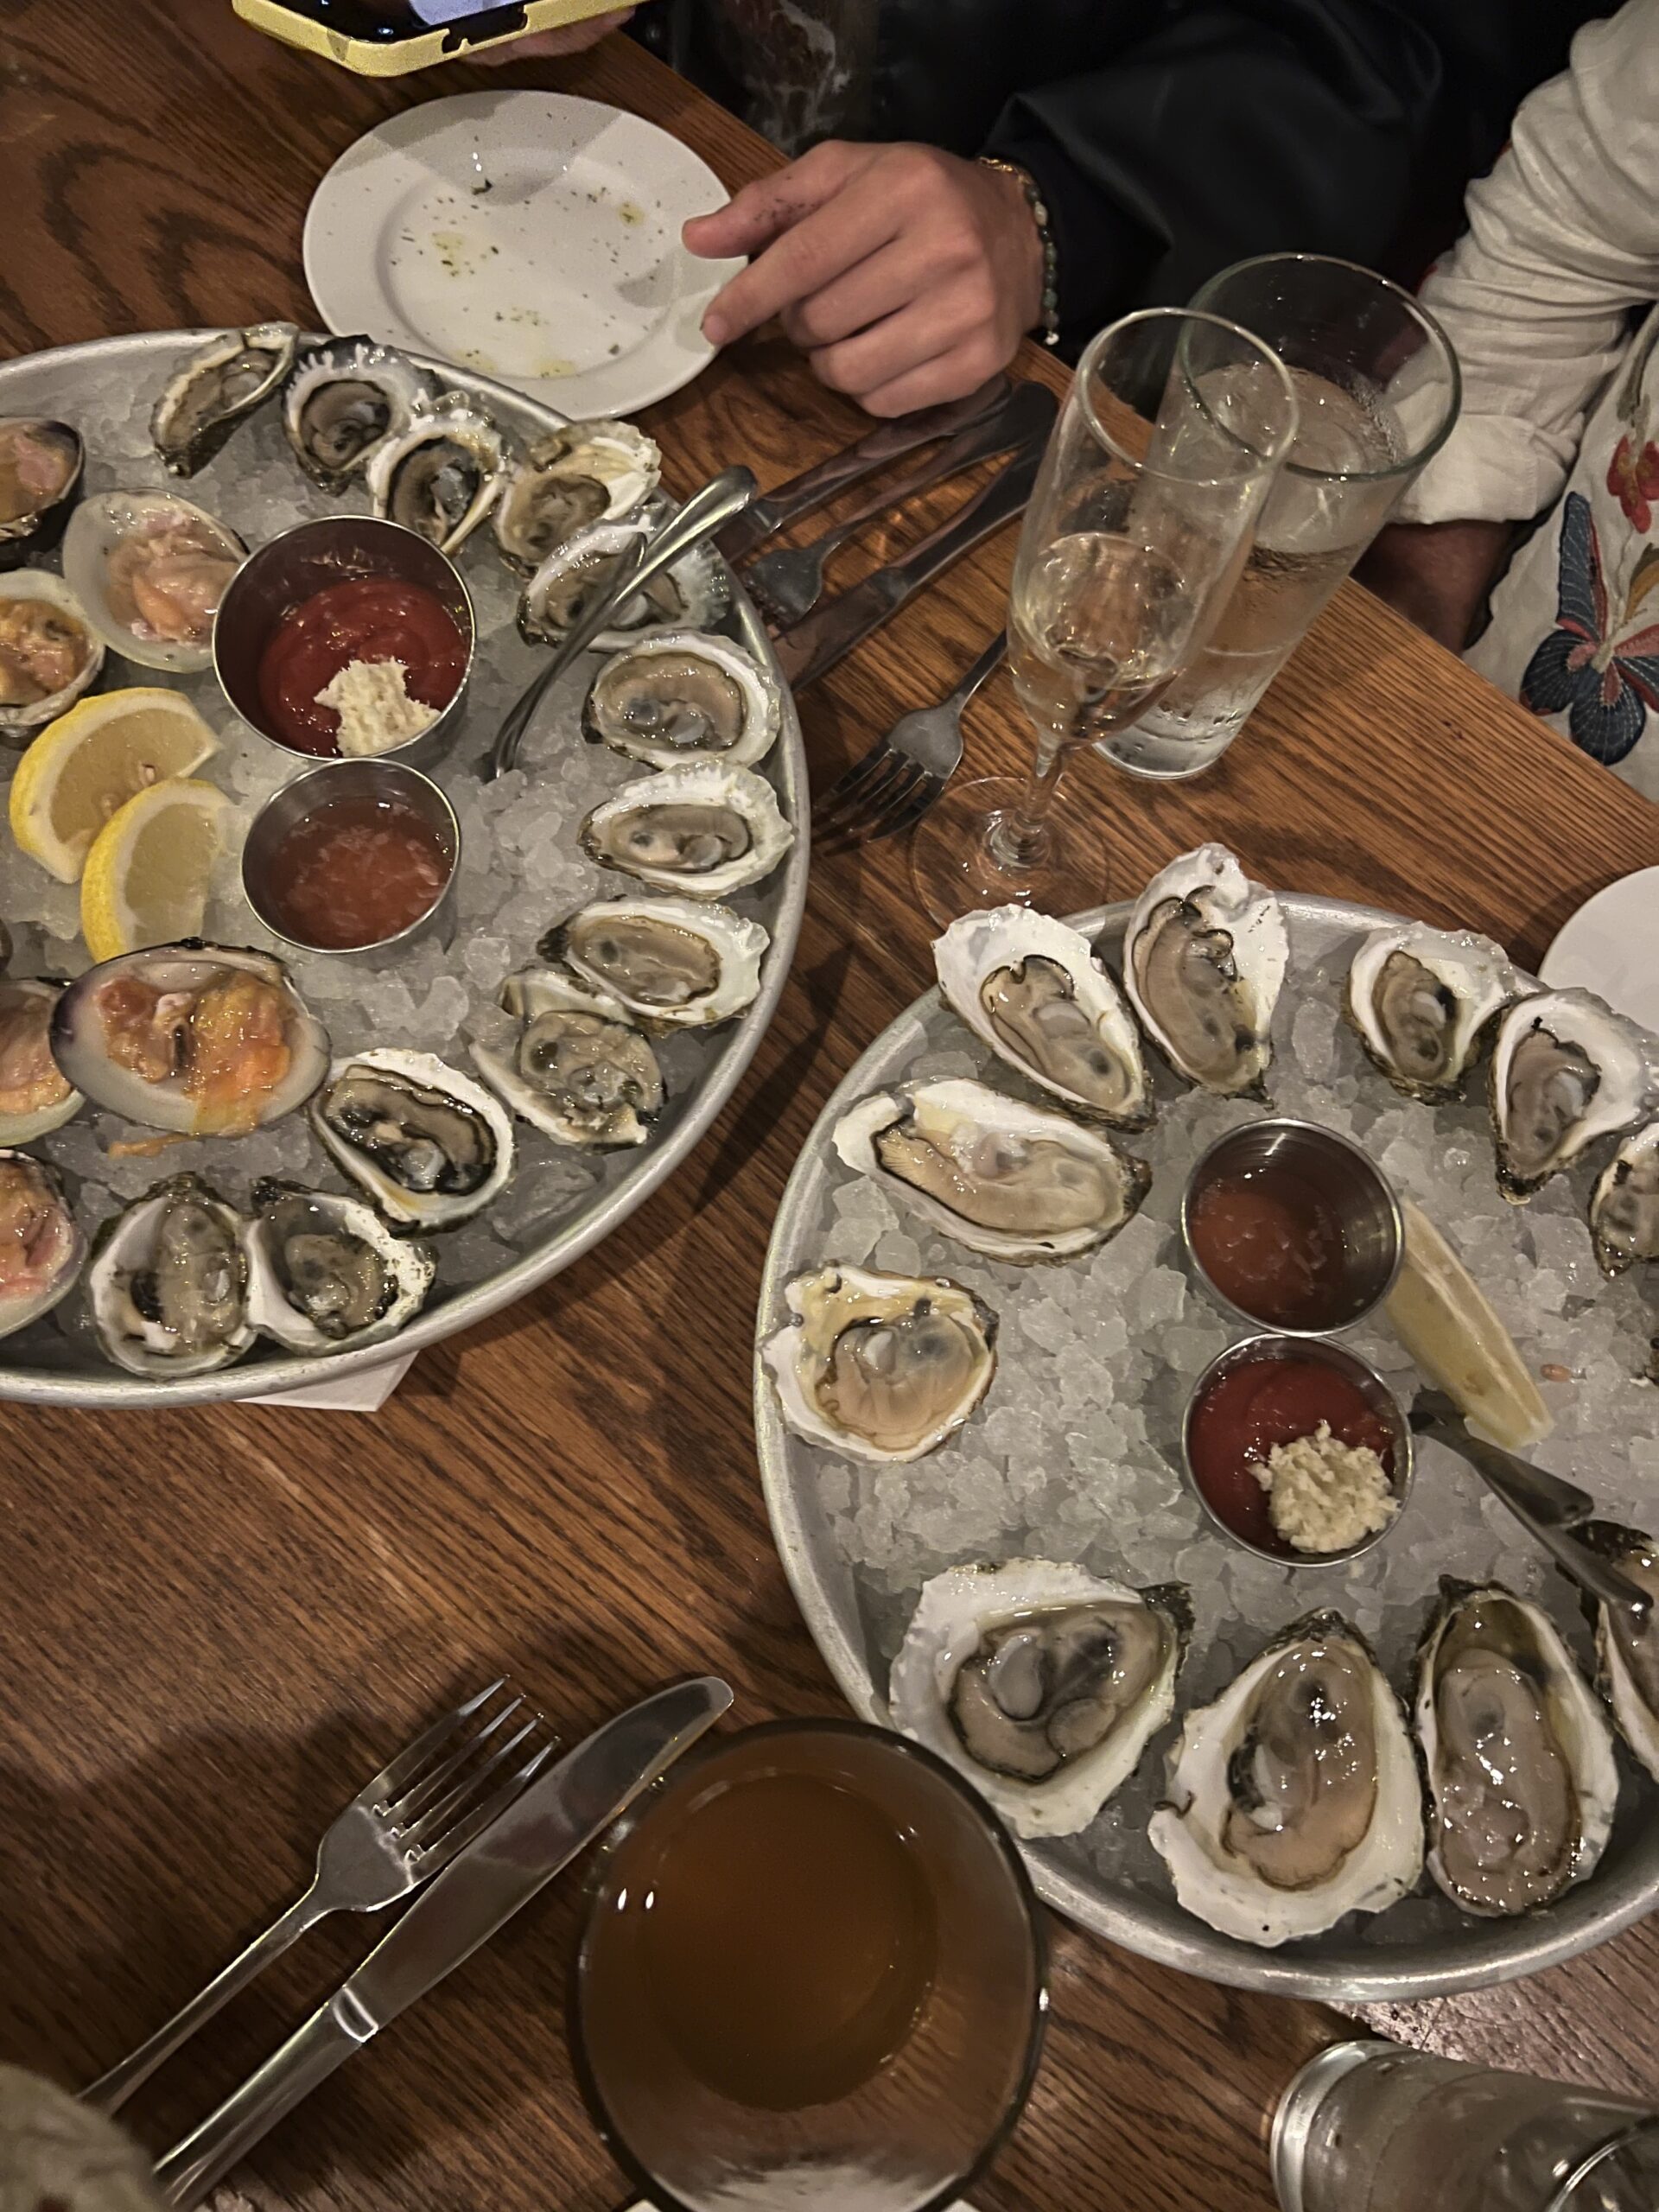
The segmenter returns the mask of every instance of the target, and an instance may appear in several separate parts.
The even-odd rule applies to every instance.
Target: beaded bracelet
[[[1038,232],[1043,256],[1043,284],[1039,326],[1043,343],[1051,348],[1058,346],[1060,339],[1058,283],[1058,251],[1046,203],[1034,178],[1020,166],[993,156],[983,155],[979,157],[981,165],[1011,176],[1020,184]]]

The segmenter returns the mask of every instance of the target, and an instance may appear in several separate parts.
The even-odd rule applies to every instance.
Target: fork
[[[1049,428],[1056,411],[1056,397],[1044,386],[1029,381],[1018,386],[996,410],[964,427],[925,465],[896,484],[881,488],[844,520],[800,547],[782,549],[766,555],[745,571],[741,580],[768,623],[779,629],[802,619],[814,608],[822,596],[828,563],[867,523],[982,461],[1008,450]]]
[[[908,830],[935,802],[961,760],[965,747],[960,723],[964,709],[1006,656],[1007,631],[999,633],[978,657],[948,697],[934,705],[906,713],[850,767],[812,809],[813,843],[817,849],[842,849],[856,842],[869,843]]]
[[[469,1725],[506,1683],[504,1676],[429,1726],[374,1777],[327,1827],[319,1847],[315,1877],[307,1891],[151,2037],[82,2093],[82,2101],[106,2113],[115,2113],[154,2071],[270,1962],[316,1922],[334,1910],[378,1910],[420,1886],[445,1866],[499,1815],[543,1764],[555,1746],[545,1741],[480,1801],[480,1787],[509,1762],[541,1723],[534,1713],[507,1736],[500,1734],[524,1702],[517,1695],[475,1729]],[[459,1747],[438,1758],[459,1737]]]

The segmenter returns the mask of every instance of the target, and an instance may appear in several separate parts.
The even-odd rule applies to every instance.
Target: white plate
[[[1637,871],[1605,887],[1579,909],[1555,936],[1540,967],[1541,978],[1552,988],[1579,986],[1589,988],[1646,1028],[1659,1033],[1659,865]]]
[[[679,242],[683,220],[725,204],[726,188],[697,156],[657,126],[598,102],[529,91],[485,91],[431,102],[392,118],[350,147],[322,179],[308,211],[303,245],[307,283],[329,329],[359,333],[495,378],[571,417],[629,412],[680,389],[713,358],[700,319],[714,293],[741,264],[699,262]]]

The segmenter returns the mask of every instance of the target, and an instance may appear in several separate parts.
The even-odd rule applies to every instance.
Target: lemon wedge
[[[148,945],[171,943],[200,934],[213,866],[224,843],[231,802],[217,787],[198,780],[170,779],[142,791],[122,804],[99,832],[86,855],[80,900],[82,934],[95,963]]]
[[[1402,1267],[1385,1304],[1388,1319],[1421,1372],[1451,1397],[1471,1427],[1510,1450],[1519,1450],[1546,1437],[1554,1424],[1535,1382],[1506,1329],[1456,1252],[1427,1215],[1410,1200],[1402,1201],[1405,1233]]]
[[[124,804],[168,779],[192,775],[218,750],[214,734],[193,705],[178,692],[161,687],[135,687],[83,699],[45,728],[22,755],[11,785],[9,820],[17,846],[60,881],[76,882],[94,841]]]

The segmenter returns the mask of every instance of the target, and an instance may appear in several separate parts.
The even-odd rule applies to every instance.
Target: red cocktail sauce
[[[329,757],[338,755],[339,716],[333,709],[316,705],[318,696],[350,662],[402,663],[409,696],[440,710],[454,699],[465,673],[467,647],[456,624],[438,597],[426,588],[390,577],[368,577],[327,586],[289,610],[277,623],[262,652],[258,673],[259,696],[270,729],[282,742],[300,752]]]
[[[1198,1488],[1217,1516],[1232,1532],[1260,1548],[1291,1556],[1292,1549],[1271,1524],[1268,1496],[1250,1467],[1253,1461],[1265,1468],[1273,1447],[1314,1433],[1321,1421],[1328,1423],[1332,1436],[1353,1447],[1370,1446],[1393,1478],[1393,1441],[1389,1429],[1353,1382],[1330,1367],[1313,1360],[1268,1357],[1246,1362],[1215,1378],[1192,1408],[1187,1432],[1188,1455]]]
[[[443,846],[425,819],[403,802],[360,797],[327,801],[293,826],[276,847],[270,863],[272,915],[286,936],[320,950],[351,950],[383,942],[413,925],[427,912],[443,888],[449,869]]]
[[[1291,1169],[1273,1161],[1207,1185],[1197,1193],[1189,1213],[1189,1240],[1216,1289],[1239,1309],[1273,1328],[1308,1329],[1326,1326],[1346,1287],[1347,1259],[1339,1218],[1317,1190]]]

